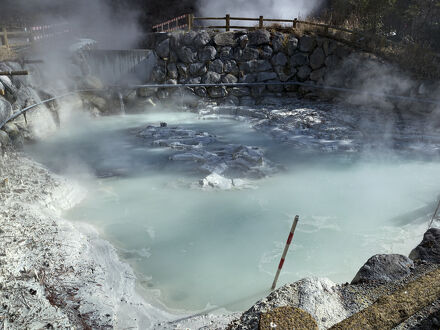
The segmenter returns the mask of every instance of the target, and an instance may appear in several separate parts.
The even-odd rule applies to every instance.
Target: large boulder
[[[214,60],[216,56],[217,52],[214,46],[207,46],[199,50],[198,55],[199,60],[203,62]]]
[[[0,97],[0,123],[4,121],[9,118],[12,114],[12,107],[10,103],[6,100],[4,98]]]
[[[249,32],[248,36],[250,45],[257,46],[267,44],[269,44],[270,40],[270,32],[264,29],[261,29]]]
[[[237,40],[235,36],[235,32],[234,32],[228,31],[230,32],[225,32],[216,34],[214,37],[214,41],[216,45],[221,46],[229,46],[233,47],[237,45]]]
[[[310,57],[310,66],[315,70],[323,66],[326,58],[324,52],[321,47],[315,49]]]
[[[159,57],[164,58],[168,58],[170,53],[170,39],[168,38],[159,43],[156,48],[156,53]]]
[[[376,282],[380,283],[393,282],[402,279],[410,274],[414,264],[412,260],[405,256],[396,254],[379,254],[370,258],[360,269],[350,284],[368,283],[372,283]]]
[[[313,50],[316,46],[316,39],[313,37],[305,35],[306,36],[302,36],[299,40],[299,47],[300,51],[309,53],[313,51]]]
[[[417,261],[423,261],[431,263],[440,264],[440,229],[436,228],[430,228],[424,235],[422,242],[414,249],[411,252],[409,256],[412,260]]]

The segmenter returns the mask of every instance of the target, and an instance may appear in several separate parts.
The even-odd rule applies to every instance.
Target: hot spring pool
[[[209,306],[224,306],[230,310],[243,310],[266,294],[271,284],[294,216],[298,213],[300,221],[278,285],[309,276],[324,276],[338,282],[351,281],[359,267],[372,255],[378,253],[408,253],[420,241],[435,203],[440,183],[440,162],[415,160],[388,154],[345,155],[301,154],[250,128],[248,124],[230,119],[202,120],[192,113],[156,113],[103,118],[93,121],[70,120],[70,124],[49,139],[27,147],[27,152],[53,170],[80,180],[89,190],[87,199],[64,215],[69,220],[92,224],[116,247],[121,257],[133,267],[149,301],[153,296],[170,309],[199,310]],[[267,158],[286,168],[274,175],[256,181],[253,189],[220,191],[196,189],[192,184],[200,179],[202,175],[168,159],[173,152],[168,148],[154,148],[134,134],[132,129],[152,124],[157,125],[162,121],[188,128],[198,129],[217,135],[224,143],[239,143],[264,148]]]

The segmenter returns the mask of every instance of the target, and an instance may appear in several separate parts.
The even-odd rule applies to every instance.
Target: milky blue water
[[[266,293],[271,284],[294,216],[298,213],[300,221],[279,281],[280,285],[308,276],[324,276],[338,282],[351,281],[359,267],[372,255],[378,253],[408,253],[421,239],[440,186],[440,163],[432,161],[414,160],[394,155],[390,151],[379,154],[343,155],[326,155],[318,153],[306,156],[251,129],[248,124],[230,119],[202,120],[190,113],[156,113],[103,118],[93,121],[72,120],[69,125],[50,138],[27,148],[29,153],[55,171],[77,178],[89,191],[87,199],[64,215],[71,220],[93,224],[117,249],[119,255],[133,267],[149,299],[154,296],[171,309],[198,310],[210,306],[225,306],[231,310],[245,309]],[[284,166],[285,170],[275,175],[255,182],[255,188],[235,191],[206,191],[194,187],[202,175],[191,169],[191,164],[182,165],[168,160],[173,151],[165,148],[153,148],[135,134],[137,128],[152,124],[158,125],[161,121],[216,134],[224,143],[241,143],[265,148],[267,158]]]

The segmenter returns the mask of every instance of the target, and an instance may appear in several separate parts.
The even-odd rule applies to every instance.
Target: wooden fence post
[[[3,45],[7,47],[8,48],[9,48],[9,44],[8,40],[7,31],[6,27],[3,27],[2,32],[3,30]]]
[[[263,29],[264,25],[263,20],[263,16],[260,16],[259,19],[259,28],[262,29]]]
[[[293,27],[294,29],[297,28],[297,23],[298,19],[296,17],[293,21]]]
[[[226,14],[226,31],[230,31],[230,14]]]
[[[188,17],[188,31],[191,31],[193,29],[194,19],[194,15],[192,14],[188,14],[187,19]]]

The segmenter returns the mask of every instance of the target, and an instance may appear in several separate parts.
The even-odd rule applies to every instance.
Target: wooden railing
[[[32,44],[34,42],[55,37],[55,36],[69,32],[69,28],[68,24],[55,24],[53,25],[38,25],[27,27],[0,27],[0,46],[2,47],[11,48],[25,46]]]
[[[171,32],[177,30],[190,30],[203,28],[216,29],[224,29],[229,32],[232,29],[261,29],[271,27],[274,23],[283,24],[287,27],[297,28],[300,24],[324,28],[326,31],[333,30],[354,34],[359,33],[359,32],[336,26],[300,20],[296,18],[292,19],[284,19],[264,18],[264,16],[259,16],[258,18],[236,17],[231,17],[231,15],[227,14],[223,17],[197,17],[192,14],[186,14],[156,25],[152,27],[154,32]],[[210,21],[222,21],[226,21],[224,25],[198,25],[197,22]],[[238,21],[255,22],[255,26],[230,24],[233,21]],[[264,23],[272,23],[269,25]]]

